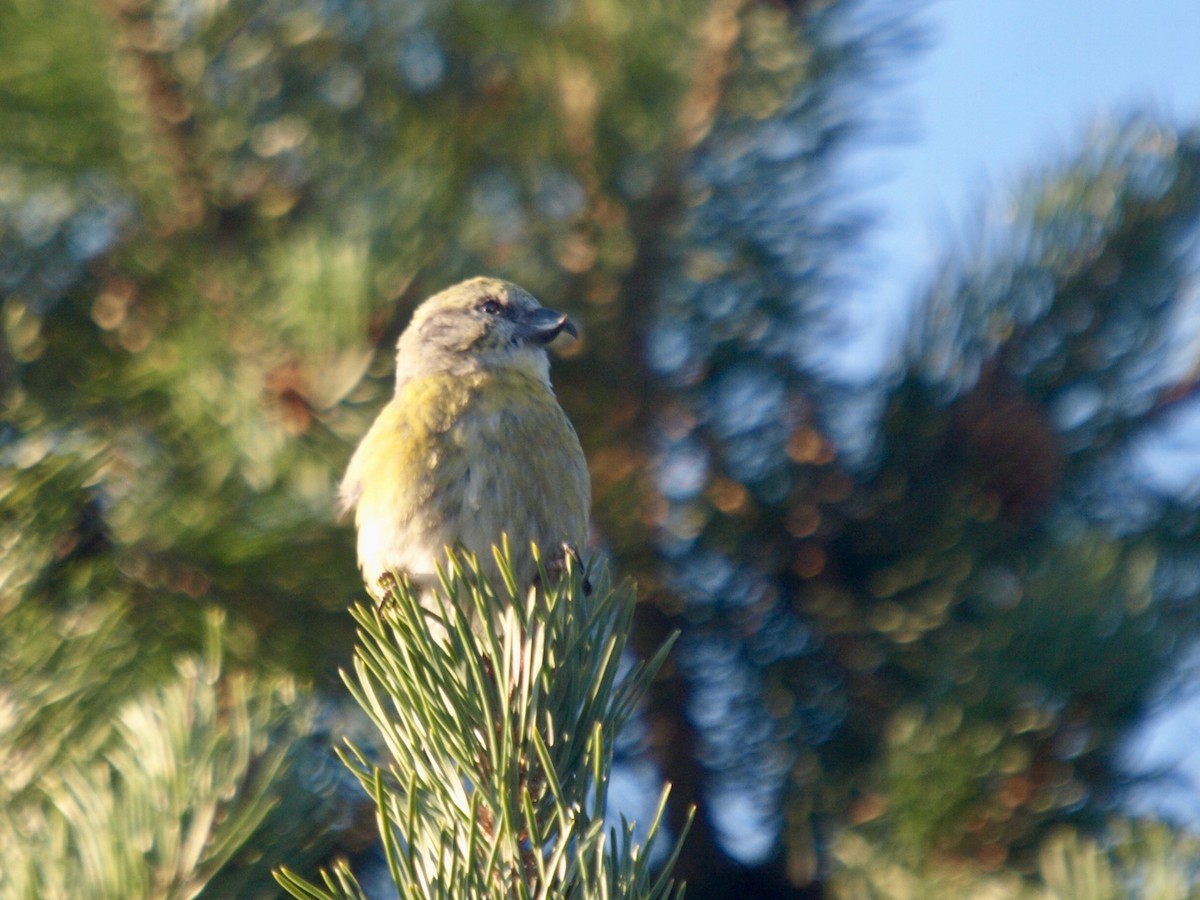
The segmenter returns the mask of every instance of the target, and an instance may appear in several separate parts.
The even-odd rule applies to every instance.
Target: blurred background
[[[5,0],[0,3],[0,897],[278,897],[270,868],[285,863],[307,874],[337,854],[352,856],[367,882],[379,870],[370,809],[329,748],[361,728],[336,677],[354,646],[347,605],[363,597],[349,527],[334,520],[332,494],[352,448],[392,390],[392,346],[417,301],[478,272],[511,278],[581,322],[585,336],[555,359],[555,385],[590,457],[596,546],[640,586],[635,644],[646,653],[677,627],[683,638],[621,749],[615,795],[627,815],[644,817],[664,778],[674,783],[669,825],[700,809],[677,870],[694,898],[1195,896],[1200,893],[1195,680],[1200,619],[1200,290],[1196,241],[1200,212],[1200,18],[1185,0],[1135,9],[1116,5],[842,0]]]

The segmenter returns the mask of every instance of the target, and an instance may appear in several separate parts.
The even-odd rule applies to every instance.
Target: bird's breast
[[[585,459],[573,428],[545,383],[521,373],[473,373],[463,377],[431,376],[406,382],[373,426],[350,467],[364,487],[357,506],[361,560],[380,557],[389,566],[413,570],[427,565],[446,545],[461,544],[481,558],[490,559],[490,548],[507,532],[516,552],[533,541],[545,548],[567,541],[582,546],[586,538],[590,494]]]

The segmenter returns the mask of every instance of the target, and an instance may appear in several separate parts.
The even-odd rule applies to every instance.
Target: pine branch
[[[349,740],[340,755],[375,801],[380,831],[391,874],[402,898],[677,898],[683,893],[669,878],[670,865],[651,868],[666,791],[643,844],[635,843],[632,822],[610,830],[605,821],[614,742],[670,648],[671,640],[651,659],[625,672],[623,662],[634,603],[631,586],[612,588],[602,572],[590,594],[584,590],[585,575],[570,563],[563,579],[540,578],[550,588],[517,591],[506,551],[496,551],[503,585],[491,585],[470,556],[454,557],[435,596],[424,596],[404,578],[392,585],[381,607],[358,605],[351,611],[360,628],[353,676],[344,676],[350,691],[378,729],[391,761],[381,769]],[[323,888],[284,870],[276,877],[295,898],[355,898],[364,896],[347,865],[323,874]],[[672,863],[683,839],[680,834],[670,858]]]
[[[314,837],[327,827],[312,811],[317,800],[288,780],[293,755],[310,727],[309,704],[290,678],[224,670],[221,661],[221,616],[212,615],[206,656],[182,655],[176,658],[177,674],[159,686],[137,692],[101,720],[76,704],[30,714],[63,727],[69,739],[47,760],[28,756],[25,732],[0,719],[0,756],[11,774],[20,774],[22,760],[39,763],[28,786],[10,795],[0,790],[0,897],[102,897],[189,898],[210,890],[213,896],[262,897],[276,847],[289,847],[293,861],[309,867],[327,851],[327,839]],[[74,669],[96,676],[82,652],[120,639],[112,610],[96,609],[95,616],[106,628],[98,641],[71,641],[67,653],[40,656],[31,672],[0,680],[0,698],[39,684],[70,684]],[[53,635],[30,640],[46,647]]]

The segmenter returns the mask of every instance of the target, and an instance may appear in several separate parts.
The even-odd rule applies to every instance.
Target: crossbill
[[[477,557],[487,574],[497,579],[491,548],[509,535],[514,575],[519,585],[532,586],[539,572],[529,543],[536,543],[550,571],[586,542],[590,501],[589,476],[578,436],[552,392],[546,346],[564,331],[577,338],[576,328],[566,315],[541,306],[533,296],[513,283],[474,277],[422,302],[398,342],[395,393],[358,446],[339,489],[342,511],[356,514],[358,561],[368,588],[377,589],[384,572],[405,573],[418,588],[432,589],[447,548],[464,549]]]

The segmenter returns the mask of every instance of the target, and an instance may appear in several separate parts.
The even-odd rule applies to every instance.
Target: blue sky
[[[930,47],[898,82],[889,114],[910,133],[907,139],[875,148],[865,160],[877,184],[865,198],[883,217],[870,248],[871,262],[862,304],[866,309],[862,349],[849,361],[852,371],[869,372],[920,282],[944,251],[955,248],[956,233],[970,234],[983,201],[1014,181],[1022,171],[1057,159],[1078,143],[1091,120],[1145,105],[1178,122],[1200,122],[1200,0],[1152,0],[1139,4],[1102,0],[934,0],[919,16],[933,38]]]
[[[871,265],[860,297],[862,338],[847,361],[851,371],[871,375],[902,322],[905,309],[941,254],[956,247],[958,234],[971,234],[986,198],[997,196],[1024,171],[1054,161],[1079,144],[1090,121],[1139,106],[1152,109],[1180,124],[1200,124],[1200,0],[1153,0],[1140,4],[1103,0],[943,0],[931,3],[921,17],[931,30],[933,44],[895,88],[894,114],[911,133],[906,142],[877,147],[864,160],[877,182],[864,198],[884,217],[870,245]],[[1200,693],[1198,689],[1188,701],[1178,698],[1156,715],[1129,745],[1129,764],[1144,770],[1176,767],[1174,784],[1140,792],[1135,802],[1200,825]]]

